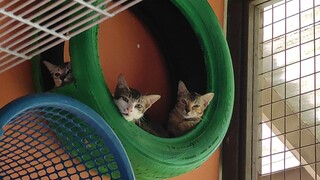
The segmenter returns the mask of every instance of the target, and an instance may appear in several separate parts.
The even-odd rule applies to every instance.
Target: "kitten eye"
[[[184,99],[183,98],[180,102],[185,105],[187,105],[187,101]]]
[[[137,104],[136,106],[135,104],[135,108],[140,109],[143,107],[141,104]]]
[[[127,104],[129,102],[128,98],[122,96],[122,98],[121,96],[122,100],[126,102]]]
[[[200,105],[194,105],[193,108],[200,108]]]
[[[62,74],[59,73],[55,73],[54,76],[60,76]]]

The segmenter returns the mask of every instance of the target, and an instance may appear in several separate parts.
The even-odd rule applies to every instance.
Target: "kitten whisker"
[[[128,86],[122,74],[120,74],[118,78],[118,83],[117,83],[114,95],[114,101],[117,106],[119,110],[122,109],[131,109],[130,112],[126,113],[122,113],[122,116],[128,121],[132,121],[138,126],[148,132],[156,135],[155,130],[154,130],[150,127],[149,126],[147,121],[144,116],[144,113],[149,109],[151,105],[155,103],[160,97],[159,95],[143,95],[138,91]]]

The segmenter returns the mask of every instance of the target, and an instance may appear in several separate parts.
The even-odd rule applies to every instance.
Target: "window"
[[[250,8],[249,32],[249,42],[253,45],[248,49],[251,61],[248,74],[252,77],[249,89],[249,99],[253,102],[248,109],[250,125],[247,136],[254,135],[250,140],[251,157],[250,164],[254,165],[251,172],[251,179],[274,180],[288,179],[293,180],[303,180],[320,179],[320,55],[320,0],[298,0],[266,1],[256,0],[251,3]]]

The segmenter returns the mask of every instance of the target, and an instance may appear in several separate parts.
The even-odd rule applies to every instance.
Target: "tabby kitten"
[[[55,88],[60,87],[66,84],[73,82],[73,77],[71,68],[71,64],[70,62],[64,63],[65,64],[58,66],[59,65],[55,65],[47,61],[43,61],[43,62],[49,71],[54,81],[55,87]]]
[[[140,125],[141,121],[140,121],[144,114],[151,106],[153,104],[158,100],[159,100],[161,96],[159,95],[141,95],[137,90],[128,87],[123,75],[121,73],[118,78],[118,82],[115,90],[114,99],[115,103],[123,117],[128,121],[133,121],[138,125]]]
[[[193,92],[189,92],[183,82],[179,81],[177,97],[177,101],[174,109],[170,112],[167,127],[168,132],[171,137],[177,137],[182,135],[188,132],[199,123],[204,112],[207,106],[208,106],[214,95],[214,93],[208,93],[203,95]]]

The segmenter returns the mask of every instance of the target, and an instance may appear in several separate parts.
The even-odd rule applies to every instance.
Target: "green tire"
[[[76,80],[74,83],[52,90],[55,92],[65,94],[81,101],[98,112],[113,129],[123,144],[131,162],[137,179],[162,179],[177,176],[197,168],[210,157],[214,151],[218,148],[226,133],[229,125],[232,113],[234,100],[234,84],[233,69],[229,50],[223,32],[215,15],[207,0],[172,0],[168,1],[158,0],[145,0],[131,9],[147,26],[159,44],[159,46],[165,57],[172,80],[172,87],[176,87],[179,79],[183,78],[191,88],[201,93],[211,91],[215,93],[215,97],[204,114],[202,122],[190,132],[183,136],[176,138],[161,138],[147,133],[135,125],[124,120],[117,110],[110,92],[105,83],[104,77],[100,66],[98,50],[98,25],[78,35],[70,40],[70,53],[74,76]],[[39,57],[35,57],[33,61],[35,82],[38,90],[42,91],[42,81],[39,69]],[[171,91],[176,92],[176,88]]]

